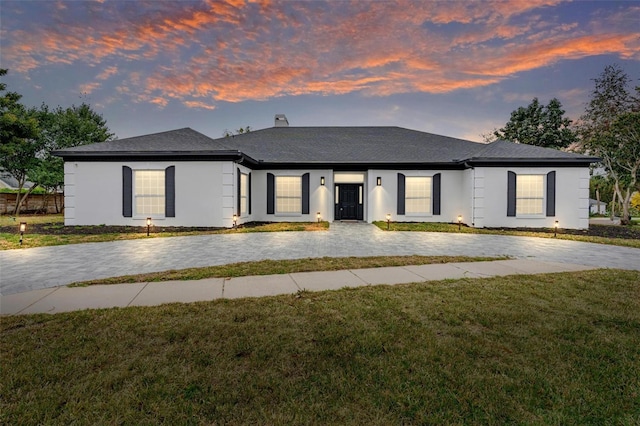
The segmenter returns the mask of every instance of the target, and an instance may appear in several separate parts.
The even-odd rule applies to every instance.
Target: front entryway
[[[336,201],[335,206],[335,220],[363,220],[363,184],[342,184],[342,183],[335,186]]]

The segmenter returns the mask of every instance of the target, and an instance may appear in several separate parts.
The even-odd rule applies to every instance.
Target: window
[[[516,215],[544,215],[544,175],[517,175],[516,180]]]
[[[165,170],[134,170],[134,203],[136,216],[165,216]]]
[[[302,209],[302,184],[301,177],[297,176],[276,176],[275,181],[276,191],[275,189],[276,201],[276,213],[301,213]]]
[[[431,197],[432,177],[406,177],[405,185],[405,210],[407,214],[431,214]]]
[[[248,212],[248,195],[249,191],[248,184],[248,175],[241,172],[240,177],[240,216],[246,216]]]

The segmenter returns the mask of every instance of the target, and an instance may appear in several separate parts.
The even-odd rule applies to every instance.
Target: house
[[[577,154],[501,141],[485,144],[395,127],[290,127],[285,115],[277,115],[274,127],[225,138],[213,139],[188,128],[64,149],[55,152],[65,160],[65,225],[144,225],[147,216],[162,226],[190,226],[231,227],[236,214],[237,224],[253,221],[288,221],[343,220],[372,221],[385,220],[389,213],[391,221],[434,222],[456,222],[461,215],[463,223],[476,227],[552,227],[557,220],[562,228],[588,228],[589,208],[589,164],[598,159]]]
[[[589,198],[589,202],[590,212],[592,214],[597,214],[606,215],[607,203],[606,203],[602,201],[598,202],[598,200]]]

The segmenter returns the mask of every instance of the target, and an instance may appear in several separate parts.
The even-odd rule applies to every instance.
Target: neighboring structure
[[[388,213],[393,221],[456,222],[460,214],[464,223],[476,227],[552,227],[557,220],[561,228],[588,228],[589,208],[589,164],[598,159],[577,154],[501,141],[483,144],[395,127],[289,127],[285,115],[276,115],[275,127],[214,140],[189,128],[65,149],[55,152],[65,160],[65,224],[70,225],[143,225],[148,216],[158,225],[230,227],[236,214],[238,224],[251,221],[315,221],[319,215],[322,220],[385,220]]]
[[[606,203],[602,201],[598,202],[598,200],[594,199],[589,199],[589,202],[590,214],[597,214],[606,215],[606,213],[607,203]]]

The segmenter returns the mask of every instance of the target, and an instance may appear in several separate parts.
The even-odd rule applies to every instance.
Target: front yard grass
[[[429,222],[390,222],[389,231],[437,232],[481,234],[503,235],[551,238],[623,246],[627,247],[640,248],[640,228],[636,225],[627,226],[599,225],[591,225],[588,231],[579,231],[559,229],[554,237],[553,229],[533,229],[529,230],[523,229],[472,228],[462,225],[459,230],[458,224]],[[374,225],[387,232],[387,221],[375,221]]]
[[[640,414],[640,271],[599,270],[573,273],[456,280],[394,286],[378,286],[275,297],[73,312],[0,318],[0,424],[346,424],[638,424]]]
[[[299,272],[330,271],[341,270],[385,267],[463,262],[505,260],[509,257],[432,256],[409,255],[403,256],[343,257],[339,258],[328,257],[279,260],[267,260],[247,262],[242,262],[224,265],[174,270],[93,280],[70,284],[69,287],[74,287],[101,284],[112,284],[185,280],[197,280],[209,278],[225,278],[258,275],[289,274]]]

